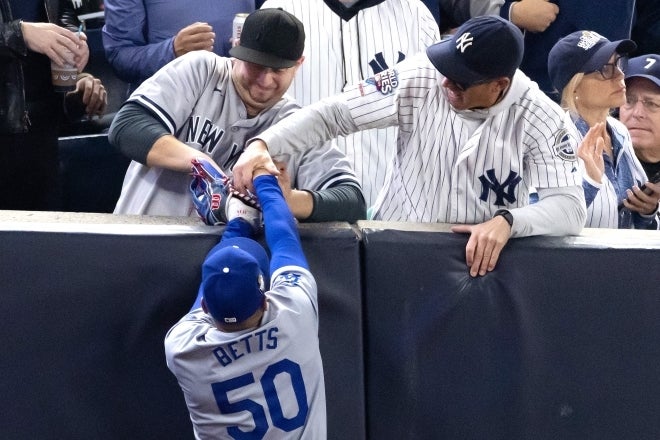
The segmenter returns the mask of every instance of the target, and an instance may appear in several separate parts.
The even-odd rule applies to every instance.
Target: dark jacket
[[[26,57],[28,50],[21,31],[20,20],[13,19],[8,0],[0,0],[0,134],[18,133],[27,132],[29,124],[29,115],[26,109],[24,79],[21,60]],[[45,11],[49,22],[58,24],[66,27],[73,31],[77,30],[77,17],[67,1],[51,0],[44,0]]]

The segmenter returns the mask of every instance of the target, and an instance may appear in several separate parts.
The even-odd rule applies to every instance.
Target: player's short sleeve
[[[287,304],[292,308],[298,309],[299,307],[301,312],[310,311],[318,317],[318,295],[316,282],[312,274],[307,270],[298,266],[285,266],[274,271],[271,277],[271,288],[269,292],[270,295],[277,295],[282,303]]]

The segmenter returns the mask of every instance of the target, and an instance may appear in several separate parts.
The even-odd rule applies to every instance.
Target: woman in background
[[[648,194],[639,188],[647,181],[644,170],[635,155],[628,130],[622,123],[610,115],[611,110],[626,104],[626,90],[623,71],[629,54],[637,48],[632,40],[621,40],[613,42],[593,31],[576,31],[561,39],[553,46],[548,59],[548,70],[553,85],[561,95],[561,104],[568,112],[575,125],[576,135],[581,141],[578,152],[583,173],[583,184],[588,213],[586,227],[599,228],[627,228],[646,229],[654,226],[653,220],[658,207],[659,194]]]

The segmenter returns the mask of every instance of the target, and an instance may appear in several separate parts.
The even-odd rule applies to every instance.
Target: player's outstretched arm
[[[254,185],[262,208],[266,241],[271,252],[271,261],[270,265],[271,273],[282,267],[292,265],[309,269],[300,241],[295,220],[287,205],[276,177],[271,175],[264,169],[259,169],[255,174]]]

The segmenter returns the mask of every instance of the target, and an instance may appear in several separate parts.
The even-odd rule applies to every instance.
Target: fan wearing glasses
[[[646,172],[647,176],[651,182],[660,177],[660,55],[654,54],[649,54],[630,59],[625,75],[625,79],[627,90],[627,99],[625,104],[619,109],[620,119],[626,126],[630,132],[634,150],[636,155]],[[660,183],[646,185],[655,191],[659,199]]]
[[[624,76],[628,54],[635,50],[636,46],[632,40],[611,41],[593,31],[576,31],[559,40],[550,51],[548,59],[548,71],[553,85],[561,96],[561,105],[569,114],[575,125],[574,135],[579,139],[578,155],[583,178],[582,184],[587,206],[587,221],[585,226],[593,228],[656,229],[655,216],[660,195],[651,190],[642,188],[648,180],[642,166],[635,155],[629,131],[624,124],[611,115],[611,110],[626,104],[626,87]]]

